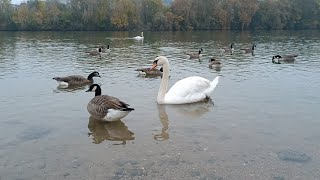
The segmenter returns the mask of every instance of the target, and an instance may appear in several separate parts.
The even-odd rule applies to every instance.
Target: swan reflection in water
[[[169,133],[167,132],[169,127],[169,123],[168,116],[165,109],[165,105],[159,105],[158,103],[157,108],[158,106],[158,110],[160,121],[162,125],[162,129],[160,134],[155,134],[154,136],[154,140],[161,141],[169,139]]]
[[[162,128],[161,133],[157,134],[154,135],[154,140],[161,141],[163,141],[169,139],[169,135],[168,131],[169,127],[169,120],[168,115],[166,111],[166,107],[170,108],[175,114],[177,114],[189,117],[195,118],[199,118],[210,111],[210,108],[214,106],[212,99],[207,99],[206,101],[188,104],[176,105],[157,105],[159,116],[160,121],[162,125]]]
[[[97,120],[90,116],[89,121],[88,128],[90,131],[90,133],[88,133],[89,137],[91,136],[91,140],[92,138],[94,144],[99,144],[106,140],[120,142],[119,144],[113,144],[116,145],[124,145],[126,144],[128,140],[135,140],[134,133],[130,131],[126,125],[120,120],[112,122],[107,122],[99,120]]]

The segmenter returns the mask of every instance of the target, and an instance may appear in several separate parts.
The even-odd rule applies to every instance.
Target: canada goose
[[[54,77],[53,79],[57,81],[58,82],[60,86],[70,86],[75,85],[73,86],[79,85],[83,85],[93,83],[93,77],[101,77],[97,71],[93,71],[95,72],[90,73],[87,78],[84,77],[80,75],[72,75],[64,77]]]
[[[250,53],[254,54],[254,51],[256,46],[254,43],[251,48],[245,48],[239,49],[244,53]]]
[[[98,49],[98,51],[88,51],[84,53],[90,53],[88,54],[92,56],[96,56],[100,55],[101,57],[102,49],[100,46]]]
[[[221,66],[221,62],[215,59],[216,58],[211,58],[209,61],[209,68],[213,68],[215,66]]]
[[[191,59],[193,59],[198,58],[198,59],[202,56],[201,51],[202,53],[202,49],[201,49],[197,52],[199,53],[186,53],[187,56]]]
[[[224,47],[220,49],[220,51],[225,53],[229,53],[233,54],[234,50],[234,43],[232,43],[231,42],[230,47]]]
[[[144,39],[143,32],[141,32],[141,36],[132,37],[134,38],[132,39],[139,40],[143,40]]]
[[[297,55],[286,55],[280,56],[282,55],[275,55],[277,56],[273,56],[272,59],[272,63],[279,64],[281,64],[281,62],[288,63],[293,63],[295,61],[295,57],[299,56]],[[276,58],[278,61],[275,61]]]
[[[203,49],[201,48],[196,52],[185,52],[186,55],[191,54],[198,54],[199,51],[203,52]]]
[[[161,66],[160,70],[156,69],[146,68],[137,69],[136,71],[140,72],[139,73],[139,74],[144,75],[157,76],[161,76],[163,72],[163,68]]]
[[[111,96],[105,95],[101,95],[101,89],[99,85],[97,84],[92,84],[86,92],[95,92],[95,97],[88,103],[87,108],[88,111],[91,115],[93,117],[96,119],[106,121],[116,121],[126,116],[132,111],[135,109],[127,107],[130,106],[117,98]]]
[[[104,46],[101,46],[101,52],[104,53],[110,52],[110,44],[109,46],[108,44],[106,49]]]

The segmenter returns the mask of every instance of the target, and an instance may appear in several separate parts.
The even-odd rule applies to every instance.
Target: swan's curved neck
[[[168,87],[169,75],[169,67],[170,69],[169,63],[167,60],[163,65],[163,73],[161,81],[160,86],[158,93],[157,102],[160,104],[164,103],[165,96],[167,92]]]

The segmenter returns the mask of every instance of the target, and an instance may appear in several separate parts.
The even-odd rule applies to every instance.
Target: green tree
[[[153,30],[157,30],[162,25],[162,21],[164,17],[164,11],[165,9],[162,0],[142,0],[142,10],[141,8],[142,16],[142,22],[149,28]]]
[[[111,19],[112,25],[113,25],[118,29],[122,30],[126,30],[129,28],[127,27],[135,28],[138,23],[138,13],[137,13],[135,5],[132,0],[118,0],[115,5]]]
[[[238,0],[236,4],[236,7],[240,23],[241,23],[241,29],[242,31],[249,26],[251,22],[253,17],[258,9],[258,4],[257,0]]]
[[[12,22],[12,16],[11,18],[13,10],[13,9],[11,5],[11,0],[0,0],[0,29],[6,29],[11,26]]]
[[[29,10],[27,4],[23,3],[25,4],[21,4],[16,10],[13,17],[14,22],[18,25],[18,29],[23,30],[27,29],[29,16]]]

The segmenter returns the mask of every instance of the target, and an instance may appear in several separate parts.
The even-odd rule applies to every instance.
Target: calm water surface
[[[143,43],[129,38],[141,33],[110,32],[0,32],[0,175],[0,179],[190,179],[320,179],[320,173],[320,90],[320,31],[280,32],[264,32],[248,33],[208,31],[206,32],[145,32],[145,39]],[[148,78],[139,76],[135,69],[142,67],[149,67],[157,55],[167,56],[171,64],[170,85],[182,78],[197,75],[213,80],[217,75],[221,75],[220,81],[212,96],[212,102],[173,106],[157,106],[156,98],[161,78]],[[60,89],[51,77],[77,74],[86,76],[94,70],[98,71],[102,77],[94,80],[102,86],[102,93],[115,96],[130,104],[135,110],[119,122],[105,124],[90,118],[85,106],[95,94],[85,92],[86,86],[73,89]],[[271,64],[271,56],[278,54],[293,54],[299,54],[294,64]],[[84,52],[95,48],[99,44],[110,44],[112,51],[101,58],[88,56]],[[204,49],[202,61],[187,59],[184,55],[184,51],[196,51],[200,48]],[[222,69],[208,69],[208,59],[214,56],[223,63]],[[232,55],[219,53],[219,48],[227,45],[234,41],[236,52]],[[255,56],[239,53],[238,48],[250,47],[253,42],[257,44]]]

